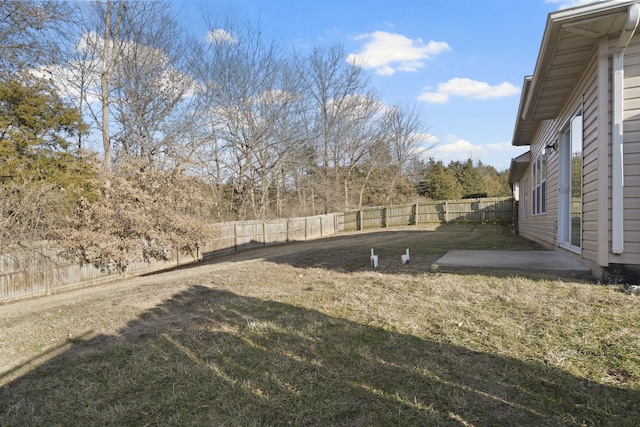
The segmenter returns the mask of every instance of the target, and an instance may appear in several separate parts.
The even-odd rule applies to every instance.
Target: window
[[[545,148],[538,155],[533,165],[532,172],[532,211],[533,215],[543,214],[546,213],[546,178],[547,172],[546,155]]]

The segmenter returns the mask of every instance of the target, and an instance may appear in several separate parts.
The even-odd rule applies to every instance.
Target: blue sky
[[[273,32],[284,48],[303,50],[315,45],[341,43],[352,60],[365,59],[374,86],[387,104],[419,104],[424,112],[423,122],[426,128],[425,146],[437,143],[424,157],[445,161],[470,159],[492,165],[499,170],[508,169],[511,159],[524,152],[524,148],[510,146],[523,79],[533,72],[548,14],[559,9],[594,2],[574,0],[406,0],[228,0],[190,1],[175,0],[190,30],[205,37],[207,29],[199,25],[202,6],[214,17],[232,16],[258,22],[268,31]]]

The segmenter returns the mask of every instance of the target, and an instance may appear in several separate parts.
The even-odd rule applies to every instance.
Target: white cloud
[[[516,157],[526,151],[521,147],[513,147],[510,142],[494,143],[490,143],[482,145],[476,144],[452,135],[448,135],[443,138],[444,143],[436,146],[428,150],[424,150],[422,156],[423,159],[433,158],[438,161],[442,161],[446,165],[453,161],[466,161],[470,159],[475,163],[479,161],[486,165],[492,165],[498,170],[507,170],[510,166],[511,159]]]
[[[425,101],[430,103],[439,104],[448,102],[449,95],[445,93],[437,92],[426,92],[421,94],[417,99],[421,101]],[[426,88],[426,90],[430,90],[432,88]]]
[[[515,157],[522,153],[522,147],[513,146],[510,142],[504,142],[500,143],[490,143],[486,145],[488,149],[494,152],[508,153],[512,153]]]
[[[424,88],[427,90],[416,99],[432,103],[444,103],[448,102],[450,96],[459,96],[474,99],[483,99],[496,98],[516,95],[520,93],[520,89],[507,81],[493,87],[489,83],[472,80],[467,78],[454,78],[446,82],[439,84],[437,92],[431,92],[431,87]]]
[[[412,138],[417,142],[417,146],[411,151],[419,157],[425,159],[431,158],[430,154],[434,149],[434,148],[440,141],[438,137],[432,134],[428,133],[417,133],[412,135]]]
[[[451,155],[462,155],[465,159],[472,158],[470,159],[478,158],[482,154],[486,153],[486,148],[479,145],[475,145],[468,141],[460,139],[455,142],[438,147],[438,152],[445,153]]]
[[[487,153],[487,149],[483,146],[479,145],[475,145],[470,142],[463,139],[455,138],[455,136],[450,135],[445,137],[445,141],[450,141],[438,145],[424,152],[424,157],[443,161],[445,165],[452,161],[463,161],[470,159],[477,161]]]
[[[421,39],[412,39],[400,34],[381,31],[359,35],[355,39],[366,41],[359,52],[349,54],[347,60],[363,67],[373,69],[380,75],[393,75],[396,71],[413,72],[424,66],[424,61],[431,59],[437,54],[451,50],[446,42],[429,41],[426,45]]]
[[[207,35],[207,41],[212,44],[219,43],[230,43],[232,44],[238,42],[237,38],[230,33],[223,29],[215,29],[210,31]]]
[[[105,40],[100,34],[91,31],[83,34],[76,46],[76,51],[80,59],[69,61],[66,66],[49,66],[31,70],[34,75],[42,77],[51,78],[65,96],[78,100],[82,95],[84,103],[95,104],[101,101],[100,77],[103,63],[100,53]],[[154,86],[168,96],[187,98],[192,96],[200,89],[193,78],[187,74],[172,67],[169,63],[169,58],[163,50],[143,45],[127,40],[121,40],[121,55],[127,56],[136,53],[143,59],[139,64],[147,74],[147,78],[153,78]],[[110,41],[109,49],[113,51],[113,41]]]
[[[432,134],[428,133],[420,133],[418,134],[414,134],[415,139],[421,143],[424,144],[431,145],[439,143],[440,141],[438,137]]]

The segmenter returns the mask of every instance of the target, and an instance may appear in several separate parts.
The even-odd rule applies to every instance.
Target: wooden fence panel
[[[444,223],[445,221],[443,205],[439,203],[431,202],[417,205],[417,222],[420,223],[434,224],[435,223]]]
[[[237,223],[231,222],[227,223],[221,223],[216,225],[217,233],[206,243],[202,249],[202,254],[213,253],[229,253],[235,251],[236,243],[235,228]]]
[[[306,218],[293,218],[288,220],[289,226],[288,237],[288,241],[292,242],[297,241],[303,241],[307,239],[307,222]]]
[[[415,205],[401,205],[395,206],[387,207],[386,212],[386,217],[385,226],[400,226],[415,225]]]
[[[373,208],[368,208],[360,211],[360,225],[359,229],[362,230],[372,228],[380,228],[384,226],[384,219],[386,208],[382,207],[377,207]]]
[[[369,228],[379,228],[391,226],[446,223],[451,222],[476,222],[480,223],[491,222],[511,223],[513,219],[513,198],[502,198],[469,199],[440,201],[431,201],[420,204],[370,208],[357,211],[351,211],[344,214],[345,220],[349,218],[350,228],[344,230],[361,230]]]
[[[342,222],[343,226],[341,231],[355,231],[360,229],[359,218],[359,211],[351,211],[349,212],[345,212],[342,216],[343,221]]]
[[[306,227],[307,231],[306,239],[314,239],[319,238],[323,236],[322,217],[311,217],[307,219]]]
[[[481,215],[480,215],[478,203],[471,201],[467,202],[463,201],[449,201],[445,203],[445,222],[449,223],[452,222],[481,222]]]
[[[266,221],[263,223],[264,237],[264,244],[267,245],[272,244],[276,244],[288,241],[288,230],[287,221],[278,220],[276,221]]]
[[[483,202],[486,205],[482,208],[485,216],[484,219],[485,222],[508,222],[513,220],[514,211],[515,207],[514,202],[512,198],[507,198],[509,199],[497,200],[489,203]]]

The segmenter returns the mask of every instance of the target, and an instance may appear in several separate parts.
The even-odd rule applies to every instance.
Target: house
[[[524,237],[564,253],[590,267],[595,277],[605,281],[640,281],[640,1],[612,0],[558,11],[549,15],[533,75],[525,77],[512,142],[516,146],[528,146],[530,151],[512,160],[509,178],[517,204],[517,231]]]

